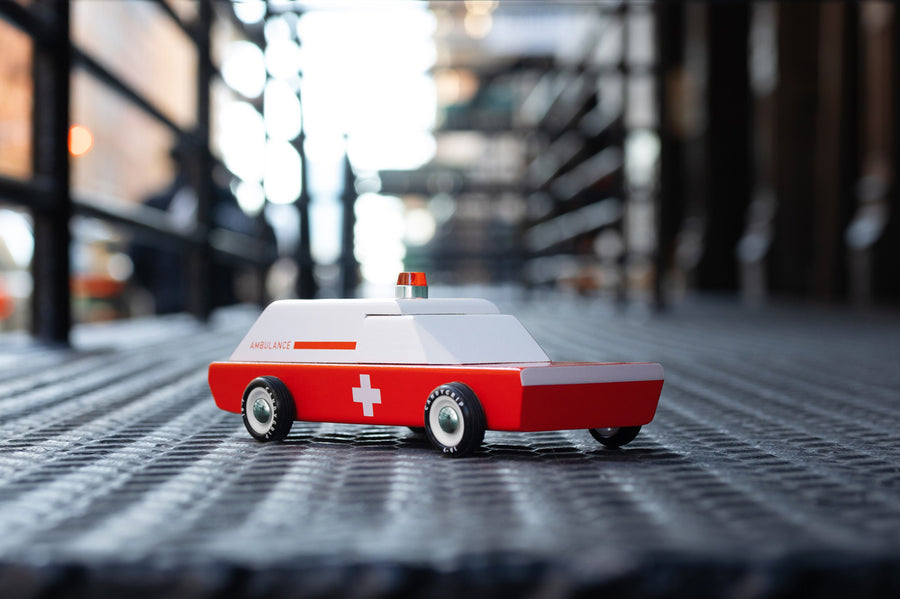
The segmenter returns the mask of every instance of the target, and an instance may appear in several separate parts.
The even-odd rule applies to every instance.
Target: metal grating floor
[[[556,360],[656,360],[666,367],[666,382],[656,419],[624,451],[605,450],[584,431],[525,434],[487,433],[485,447],[472,459],[445,459],[407,429],[296,423],[286,442],[260,445],[246,433],[239,417],[216,409],[206,386],[206,364],[227,356],[255,316],[241,309],[220,312],[209,328],[180,317],[85,327],[76,334],[76,350],[42,348],[16,336],[0,336],[0,597],[120,596],[215,597],[458,595],[576,596],[598,593],[615,597],[899,596],[900,583],[900,316],[781,306],[751,313],[724,302],[696,300],[660,318],[606,304],[549,299],[503,306],[517,315]]]

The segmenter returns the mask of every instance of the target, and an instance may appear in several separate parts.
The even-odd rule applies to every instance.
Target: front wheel
[[[276,377],[264,376],[255,379],[248,385],[243,394],[241,409],[244,424],[250,434],[256,439],[263,442],[283,439],[289,432],[295,418],[295,407],[293,399],[287,387]]]
[[[608,428],[588,429],[590,434],[598,441],[605,446],[609,448],[617,448],[627,444],[633,440],[638,434],[642,427],[640,426],[635,426],[631,427],[620,427]]]
[[[486,427],[486,421],[483,409],[475,393],[463,383],[453,382],[439,386],[430,393],[425,405],[425,429],[430,442],[448,456],[461,457],[469,454],[479,447],[483,440]]]

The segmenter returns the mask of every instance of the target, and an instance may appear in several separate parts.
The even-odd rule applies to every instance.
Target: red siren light
[[[403,272],[399,274],[397,285],[427,286],[427,281],[426,274],[421,272]]]
[[[396,298],[428,298],[428,293],[426,274],[422,272],[401,272],[398,277],[396,292]]]

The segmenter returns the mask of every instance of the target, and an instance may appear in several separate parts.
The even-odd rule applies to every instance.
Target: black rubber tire
[[[263,442],[280,440],[288,435],[296,416],[296,411],[294,401],[289,390],[278,378],[270,376],[257,377],[251,382],[244,391],[241,407],[241,411],[244,424],[250,434],[259,441]],[[247,404],[251,394],[256,394],[257,398],[263,399],[268,402],[271,413],[271,419],[266,423],[253,425],[249,420]]]
[[[642,427],[640,426],[634,426],[632,427],[620,427],[614,434],[606,436],[602,435],[598,429],[588,429],[590,434],[600,443],[609,448],[618,448],[631,442],[638,434]]]
[[[441,385],[433,390],[426,401],[424,418],[426,434],[430,442],[447,456],[454,457],[462,457],[470,454],[482,444],[486,427],[486,420],[482,406],[475,393],[465,384],[458,382],[452,382]],[[432,408],[440,409],[445,406],[453,408],[462,426],[462,433],[458,435],[448,433],[439,429],[435,430],[436,423],[432,419]],[[458,437],[450,441],[449,437]]]

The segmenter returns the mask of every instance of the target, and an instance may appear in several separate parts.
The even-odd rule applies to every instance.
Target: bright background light
[[[427,7],[415,4],[387,4],[374,9],[308,11],[298,20],[297,31],[301,42],[299,58],[309,174],[308,185],[314,200],[310,207],[312,253],[317,261],[327,263],[339,258],[341,212],[340,197],[343,185],[345,152],[357,174],[389,169],[415,169],[433,159],[437,147],[432,132],[436,122],[437,94],[435,83],[428,71],[436,62],[436,48],[432,37],[437,21]],[[434,224],[424,223],[414,232],[410,231],[403,201],[395,197],[363,193],[356,202],[355,247],[363,278],[370,283],[393,283],[401,270],[406,252],[404,241],[424,244],[434,233]],[[423,221],[420,215],[411,217]]]
[[[225,106],[219,124],[220,128],[218,138],[226,167],[243,181],[261,182],[265,173],[266,143],[265,125],[261,114],[251,105],[245,102],[234,102]]]
[[[243,210],[251,215],[265,209],[266,219],[275,226],[282,250],[292,251],[299,238],[296,210],[286,205],[296,201],[302,190],[302,164],[294,142],[304,127],[312,256],[318,264],[332,264],[340,258],[345,154],[357,175],[390,169],[416,169],[432,159],[437,149],[434,134],[438,101],[437,88],[429,70],[438,59],[433,37],[437,22],[427,5],[416,3],[384,3],[373,9],[361,5],[350,10],[336,10],[327,3],[298,17],[290,12],[265,17],[264,7],[252,1],[234,4],[235,15],[245,23],[264,22],[265,51],[245,40],[233,41],[226,47],[222,70],[224,82],[247,99],[262,97],[262,115],[246,101],[232,101],[223,108],[218,135],[224,163],[239,180],[232,187]],[[407,243],[420,246],[434,238],[436,220],[421,206],[408,210],[401,198],[364,193],[357,202],[356,254],[366,281],[392,283],[403,266]]]
[[[405,240],[411,245],[421,246],[428,243],[434,236],[436,232],[436,221],[434,216],[425,208],[420,207],[407,210],[405,216]]]
[[[270,140],[266,145],[265,162],[264,188],[266,197],[275,204],[287,204],[293,202],[299,197],[302,185],[301,181],[302,167],[300,157],[296,149],[289,142],[277,140]]]
[[[238,40],[230,43],[226,48],[221,69],[222,76],[227,85],[247,98],[256,98],[262,93],[266,82],[266,66],[264,54],[258,46],[248,41]]]
[[[253,24],[258,22],[263,19],[266,13],[266,4],[264,0],[238,0],[233,4],[235,14],[239,20],[246,24]]]
[[[80,125],[71,125],[69,132],[69,150],[72,155],[76,157],[84,155],[92,148],[94,139],[92,134],[87,127]]]
[[[0,211],[0,245],[12,260],[12,264],[6,265],[25,270],[29,268],[34,250],[34,239],[30,220],[21,213],[3,208]]]
[[[406,250],[403,240],[406,230],[405,214],[403,202],[398,197],[367,193],[362,195],[357,199],[355,213],[357,221],[354,232],[355,240],[355,256],[359,263],[362,274],[367,281],[378,284],[396,282],[397,273],[402,271]]]
[[[424,7],[405,5],[383,10],[328,11],[307,13],[298,21],[298,33],[301,40],[300,65],[303,74],[302,95],[307,118],[307,131],[310,137],[347,137],[352,148],[351,161],[355,168],[370,170],[399,168],[414,169],[433,158],[435,148],[431,131],[435,124],[437,96],[434,81],[426,72],[436,61],[436,49],[432,37],[436,24],[435,16]],[[408,140],[430,138],[431,142],[418,141],[411,148]]]
[[[281,80],[270,80],[265,89],[264,102],[264,113],[266,133],[272,138],[285,141],[289,141],[297,137],[300,133],[302,122],[302,112],[300,102],[296,94],[289,84]]]
[[[317,200],[310,202],[310,222],[316,227],[311,239],[311,253],[314,260],[320,264],[330,264],[336,262],[340,256],[341,246],[341,237],[339,233],[341,229],[342,207],[338,202]],[[326,231],[336,234],[322,234]]]
[[[262,210],[265,204],[265,194],[263,188],[257,183],[241,181],[237,184],[234,192],[240,207],[247,215],[256,216]]]
[[[433,156],[436,150],[436,142],[432,134],[425,132],[397,132],[393,134],[385,132],[353,136],[349,140],[348,151],[351,162],[357,170],[366,171],[372,171],[388,169],[396,169],[400,170],[414,168],[418,166],[424,156]],[[385,138],[390,140],[390,151],[385,146]]]
[[[297,75],[300,64],[300,48],[297,43],[291,40],[276,40],[268,44],[265,53],[265,61],[267,69],[272,77],[287,79]]]

